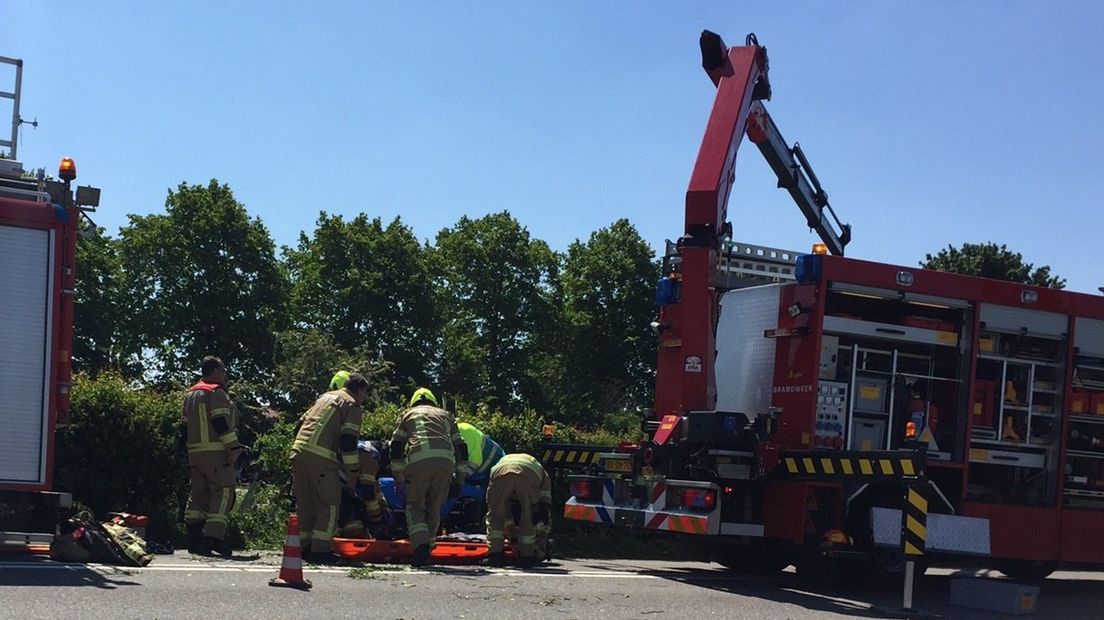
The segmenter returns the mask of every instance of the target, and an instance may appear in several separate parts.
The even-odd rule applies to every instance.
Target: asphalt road
[[[470,567],[443,567],[417,571],[395,566],[339,567],[307,567],[306,575],[315,587],[309,592],[268,587],[268,579],[277,575],[278,555],[231,561],[202,561],[182,554],[158,557],[148,568],[136,569],[65,564],[30,558],[0,558],[0,616],[7,618],[265,618],[371,618],[380,620],[446,618],[666,618],[880,618],[901,604],[901,592],[860,588],[816,587],[802,582],[791,571],[767,578],[732,575],[716,565],[688,562],[662,562],[563,560],[527,571]],[[1104,573],[1057,573],[1043,584],[1035,618],[1100,618],[1104,591]],[[995,614],[948,605],[951,571],[934,569],[919,584],[914,605],[924,612],[950,618],[991,618]]]

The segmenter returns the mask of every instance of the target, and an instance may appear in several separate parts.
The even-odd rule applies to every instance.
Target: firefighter
[[[227,557],[233,552],[225,540],[228,514],[235,502],[236,475],[234,466],[242,450],[237,434],[237,414],[225,388],[227,369],[219,357],[207,356],[201,362],[202,379],[188,389],[183,406],[183,414],[187,445],[190,479],[190,494],[185,515],[188,551],[206,556],[212,552]]]
[[[489,472],[505,454],[503,448],[489,436],[474,426],[466,422],[458,422],[459,431],[467,447],[468,455],[468,466],[466,472],[466,483],[478,486],[485,486],[488,480]]]
[[[390,529],[393,519],[377,477],[389,469],[390,465],[388,448],[385,442],[375,440],[367,441],[363,440],[357,443],[360,466],[359,478],[354,490],[345,492],[342,498],[341,508],[342,520],[342,535],[347,538],[365,538],[368,533],[374,539],[391,540]]]
[[[368,391],[367,379],[358,373],[351,373],[345,381],[342,389],[329,391],[321,395],[314,404],[302,417],[302,424],[292,445],[291,456],[293,478],[292,487],[300,523],[300,539],[304,559],[316,562],[327,562],[336,558],[332,551],[332,540],[337,524],[339,506],[344,486],[352,490],[358,480],[360,461],[356,446],[363,419],[361,405]]]
[[[405,486],[407,531],[414,550],[411,565],[422,566],[428,563],[432,542],[436,536],[440,522],[440,509],[448,496],[459,491],[467,466],[467,449],[452,414],[437,406],[437,401],[431,390],[420,388],[413,393],[408,408],[400,416],[391,441],[392,468],[396,486],[401,492]]]
[[[515,542],[518,554],[517,565],[524,567],[532,566],[549,556],[548,552],[550,528],[551,480],[537,459],[527,454],[517,453],[504,456],[491,471],[487,495],[488,510],[487,521],[487,535],[491,550],[485,561],[490,566],[501,566],[505,564],[504,547],[508,525],[516,527],[516,536],[510,535],[511,542]]]

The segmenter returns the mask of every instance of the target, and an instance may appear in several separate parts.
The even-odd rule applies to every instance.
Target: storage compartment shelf
[[[825,316],[823,322],[824,331],[829,333],[850,334],[882,339],[912,342],[945,346],[958,346],[958,335],[954,332],[929,329],[835,316]]]
[[[1104,424],[1104,416],[1096,416],[1074,415],[1070,415],[1070,421],[1073,422],[1095,424]]]
[[[997,449],[986,447],[971,447],[969,455],[970,462],[1042,469],[1046,466],[1046,454],[1041,452],[1019,451],[1004,449]],[[992,441],[993,445],[1004,446],[1008,444],[998,444]],[[1032,447],[1030,446],[1016,446],[1020,447]]]
[[[1082,497],[1086,497],[1104,499],[1104,491],[1085,490],[1077,489],[1070,489],[1068,488],[1064,490],[1064,494],[1068,496]]]
[[[1098,452],[1075,450],[1067,450],[1067,455],[1071,457],[1086,458],[1100,459],[1104,459],[1104,452]]]

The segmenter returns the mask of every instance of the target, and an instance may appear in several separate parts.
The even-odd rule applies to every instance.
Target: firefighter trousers
[[[296,501],[296,509],[300,525],[300,542],[302,550],[314,553],[332,553],[332,541],[337,526],[338,510],[342,493],[342,484],[339,477],[339,466],[335,463],[326,463],[304,458],[292,458],[292,491]]]
[[[534,486],[526,476],[520,473],[505,473],[492,478],[486,496],[488,505],[487,524],[487,535],[491,553],[502,553],[504,546],[504,541],[508,538],[517,544],[518,556],[524,558],[537,556],[543,558],[549,531],[547,524],[535,525],[533,514],[540,496],[540,488]]]
[[[437,535],[440,524],[440,510],[447,498],[455,468],[454,461],[442,458],[430,458],[409,464],[404,468],[404,476],[406,484],[406,515],[408,535],[411,543],[415,549],[423,544],[432,544]]]
[[[185,516],[186,523],[191,524],[203,523],[202,535],[219,540],[225,540],[228,516],[235,503],[236,477],[234,467],[227,462],[216,461],[208,463],[200,461],[190,465],[190,493]]]

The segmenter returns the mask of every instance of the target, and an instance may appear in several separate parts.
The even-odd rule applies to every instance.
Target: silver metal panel
[[[767,285],[729,291],[722,296],[716,341],[718,353],[716,360],[717,410],[739,412],[751,415],[766,412],[771,405],[774,368],[775,340],[764,336],[765,331],[777,327],[781,285]]]
[[[927,533],[925,549],[932,552],[959,553],[977,555],[991,555],[989,519],[930,513],[927,516]],[[901,535],[902,519],[900,510],[875,507],[871,509],[872,524],[875,544],[879,546],[899,547],[901,543]]]
[[[756,537],[762,537],[764,534],[764,527],[762,524],[742,523],[730,523],[722,522],[720,526],[720,534],[725,535],[730,535]]]
[[[1097,357],[1104,357],[1104,320],[1093,319],[1078,317],[1075,324],[1075,345],[1079,350],[1079,354]]]
[[[48,230],[0,226],[0,314],[0,389],[3,393],[0,406],[0,483],[44,485],[49,405],[49,379],[52,360],[50,355],[53,288],[52,284],[53,232]]]
[[[984,329],[997,331],[1018,333],[1026,330],[1027,335],[1057,338],[1065,338],[1068,333],[1068,319],[1066,315],[990,304],[980,304],[980,319],[985,324]]]
[[[955,346],[959,343],[957,335],[953,332],[939,331],[935,330],[834,316],[825,316],[823,322],[824,332],[858,335],[887,340],[912,342],[935,345],[948,346]]]

